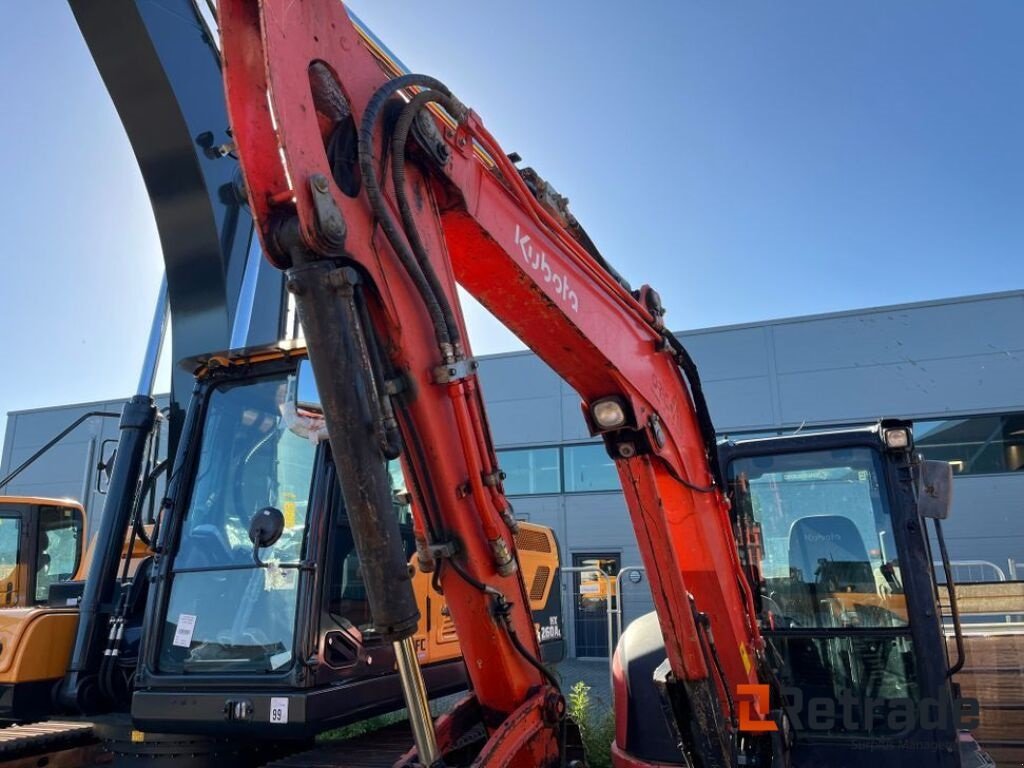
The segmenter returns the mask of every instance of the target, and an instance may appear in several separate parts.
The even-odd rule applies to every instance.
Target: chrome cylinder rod
[[[256,294],[259,280],[260,267],[263,260],[262,250],[257,235],[253,231],[249,250],[244,268],[243,277],[233,320],[229,348],[233,350],[243,348],[248,345],[255,307]]]
[[[424,680],[418,663],[413,637],[409,637],[393,643],[396,659],[396,663],[420,764],[424,766],[433,766],[439,761],[440,755],[436,740]]]
[[[166,274],[162,280],[155,309],[136,395],[152,396],[168,320],[168,290]]]

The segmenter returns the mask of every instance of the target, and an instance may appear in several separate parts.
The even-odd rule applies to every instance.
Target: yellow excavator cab
[[[553,531],[548,527],[521,521],[515,536],[519,563],[528,592],[529,601],[539,641],[545,642],[562,639],[560,623],[561,619],[559,587],[557,583],[558,565],[558,552]],[[432,587],[432,575],[414,568],[413,586],[422,619],[414,639],[420,664],[430,664],[458,657],[461,651],[455,627],[448,613],[444,598]],[[556,662],[561,660],[562,650],[545,648],[545,661]],[[410,561],[411,566],[415,565],[415,555]]]
[[[616,561],[612,559],[588,559],[582,561],[581,565],[593,570],[582,571],[579,576],[579,596],[583,609],[589,611],[600,611],[606,608],[609,596],[615,599],[617,590],[616,579],[617,574],[615,570]]]
[[[80,504],[68,499],[4,496],[0,498],[0,717],[29,717],[46,709],[53,683],[65,673],[77,623],[77,601],[63,605],[52,605],[50,599],[50,586],[82,579],[88,566],[83,554],[85,533],[85,514]]]
[[[81,505],[74,500],[33,497],[0,496],[0,719],[29,719],[48,712],[53,685],[65,675],[78,624],[78,603],[89,566],[89,552],[85,546],[85,514]],[[121,555],[127,555],[130,539],[132,548],[129,577],[151,551],[138,537],[129,537],[124,544]]]
[[[48,604],[49,587],[53,584],[82,578],[86,565],[82,556],[85,527],[85,516],[81,505],[72,500],[13,496],[0,496],[0,608],[37,606]]]

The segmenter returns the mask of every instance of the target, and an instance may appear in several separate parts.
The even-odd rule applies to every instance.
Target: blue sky
[[[661,291],[672,327],[689,328],[1017,288],[1024,284],[1024,9],[1019,0],[860,2],[821,0],[612,3],[528,0],[508,5],[454,0],[416,4],[395,0],[352,0],[352,8],[414,70],[437,75],[478,112],[508,151],[516,150],[564,194],[607,257],[635,284],[649,282]],[[128,141],[71,15],[61,0],[5,6],[0,33],[0,159],[5,240],[0,281],[0,320],[11,347],[0,383],[0,411],[127,395],[134,386],[163,265],[151,211]],[[470,308],[471,333],[478,354],[516,348],[517,342],[477,308]]]

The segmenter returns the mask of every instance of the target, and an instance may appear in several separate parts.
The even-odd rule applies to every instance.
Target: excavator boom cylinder
[[[300,245],[291,249],[294,266],[287,272],[287,288],[295,297],[299,317],[305,333],[332,449],[332,454],[348,513],[375,629],[386,640],[396,642],[414,635],[420,618],[397,518],[393,510],[392,492],[374,406],[380,396],[365,336],[373,330],[361,326],[355,293],[360,287],[358,273],[331,260],[311,259]]]

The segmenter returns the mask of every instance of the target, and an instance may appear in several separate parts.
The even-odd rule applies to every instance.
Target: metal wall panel
[[[776,362],[781,373],[900,363],[946,358],[969,357],[982,352],[1024,351],[1024,337],[1019,333],[1024,317],[1024,294],[1002,297],[969,299],[952,302],[871,310],[839,316],[801,319],[773,324]]]
[[[720,434],[729,429],[755,430],[769,428],[777,423],[769,377],[762,377],[723,379],[702,383],[716,429]]]
[[[571,390],[567,385],[563,385],[563,393],[560,401],[561,415],[561,424],[560,437],[562,442],[572,442],[587,441],[591,439],[590,431],[582,414],[581,400],[580,396]],[[567,395],[564,390],[570,391]]]
[[[770,330],[765,327],[740,327],[684,332],[679,334],[684,344],[699,366],[702,381],[707,382],[755,376],[767,376],[770,372]]]
[[[550,396],[545,397],[495,401],[487,401],[487,415],[495,443],[499,446],[557,444],[562,441],[562,415],[560,398]]]
[[[778,381],[783,424],[816,423],[839,423],[887,416],[911,418],[933,416],[943,419],[943,414],[965,415],[993,411],[1016,411],[1024,409],[1024,354],[995,353],[956,358],[927,360],[779,375]]]
[[[1020,562],[1019,577],[1024,579],[1024,472],[1010,475],[957,477],[954,484],[953,505],[950,516],[942,525],[952,560],[982,560],[991,562],[1005,571],[1009,570],[1008,561]]]
[[[482,387],[487,403],[549,397],[558,397],[561,380],[547,365],[531,353],[522,352],[480,358],[480,372]]]

